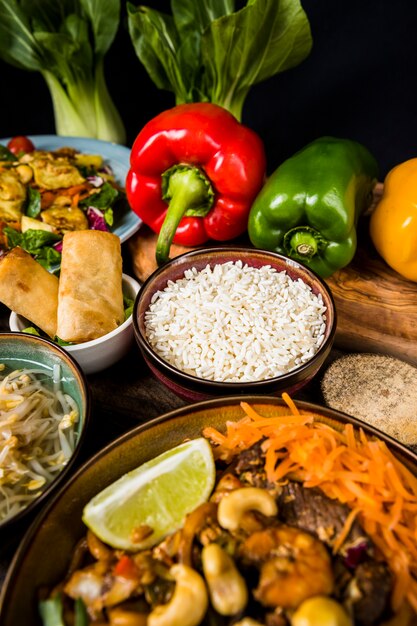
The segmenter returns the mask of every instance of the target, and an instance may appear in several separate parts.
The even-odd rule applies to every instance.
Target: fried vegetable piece
[[[22,183],[18,174],[15,170],[11,169],[0,171],[0,221],[9,222],[20,221],[23,210],[23,206],[26,199],[26,189],[24,184]]]
[[[35,183],[41,188],[52,189],[56,189],[70,187],[76,185],[82,184],[85,180],[77,168],[71,163],[69,159],[61,156],[56,156],[52,153],[35,152],[30,160],[30,164],[33,170]]]
[[[87,218],[85,214],[81,209],[65,207],[54,206],[41,212],[41,218],[43,222],[53,227],[54,231],[62,234],[68,231],[83,230],[87,230],[89,226]]]
[[[52,338],[56,336],[58,296],[58,278],[49,272],[36,261],[32,257],[29,253],[17,246],[0,258],[0,301],[12,310],[28,319]]]

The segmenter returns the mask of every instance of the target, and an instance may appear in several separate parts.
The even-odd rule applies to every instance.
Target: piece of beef
[[[248,449],[241,452],[235,460],[234,471],[241,481],[255,487],[263,488],[267,488],[268,484],[264,467],[265,463],[265,454],[262,449],[262,444],[264,440],[261,440]]]
[[[379,623],[388,607],[390,594],[392,586],[392,576],[387,566],[383,563],[372,560],[367,560],[359,565],[355,570],[353,577],[345,591],[345,599],[347,603],[351,605],[355,619],[355,624],[362,626],[372,626]]]
[[[279,519],[288,524],[312,533],[325,543],[331,546],[334,540],[342,530],[350,509],[345,505],[328,497],[319,488],[305,488],[299,483],[292,481],[284,485],[278,499]],[[370,541],[358,522],[354,521],[348,536],[344,543],[342,553],[347,551],[349,547],[364,544],[370,549]]]

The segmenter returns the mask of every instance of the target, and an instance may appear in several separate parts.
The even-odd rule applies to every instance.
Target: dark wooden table
[[[96,452],[128,430],[186,404],[186,402],[178,397],[160,383],[152,374],[144,362],[136,345],[133,345],[128,355],[116,365],[101,372],[87,377],[92,397],[92,414],[87,436],[77,463],[77,468]],[[3,581],[14,554],[22,538],[36,516],[36,510],[33,515],[26,518],[11,531],[0,536],[0,587]],[[320,373],[307,386],[294,395],[294,399],[307,400],[322,404],[323,402],[320,390]],[[0,332],[9,332],[8,320],[10,311],[0,303]],[[328,363],[341,353],[334,349],[329,357]],[[323,365],[323,372],[328,362]]]

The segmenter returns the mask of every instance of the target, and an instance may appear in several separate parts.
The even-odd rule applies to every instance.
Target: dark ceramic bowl
[[[220,247],[216,248],[201,249],[187,253],[175,258],[154,272],[144,284],[136,299],[133,314],[134,333],[139,347],[146,362],[153,374],[177,395],[189,401],[198,401],[215,397],[239,394],[280,394],[284,392],[293,393],[310,381],[317,372],[330,352],[333,343],[336,326],[336,313],[331,291],[320,277],[303,265],[285,256],[262,250],[237,247]],[[155,351],[146,338],[145,321],[145,314],[148,309],[154,294],[167,286],[168,281],[175,281],[183,277],[185,271],[194,267],[199,271],[205,268],[208,263],[212,268],[214,265],[239,260],[250,266],[257,268],[268,265],[280,272],[285,270],[292,280],[300,279],[309,286],[314,294],[320,294],[326,307],[326,327],[323,340],[319,349],[310,360],[287,373],[276,377],[252,382],[221,382],[199,378],[184,372],[167,362]]]
[[[78,365],[66,351],[48,340],[25,333],[0,333],[0,363],[5,365],[8,370],[27,368],[41,370],[52,381],[54,365],[60,365],[60,380],[61,390],[73,397],[79,407],[79,420],[76,426],[76,444],[72,455],[63,470],[42,490],[40,495],[27,506],[13,516],[0,521],[0,532],[7,530],[12,530],[13,525],[19,522],[36,508],[43,504],[55,489],[66,480],[71,472],[85,435],[90,412],[90,395],[85,377]]]
[[[227,421],[236,421],[244,415],[239,402],[249,402],[262,416],[288,414],[288,408],[280,398],[260,396],[236,396],[227,398],[221,398],[183,407],[135,428],[118,439],[99,452],[80,468],[69,481],[65,482],[55,496],[41,512],[27,532],[9,568],[0,598],[0,622],[2,626],[40,626],[37,608],[39,590],[52,587],[61,581],[67,570],[76,544],[85,535],[86,529],[81,520],[83,508],[93,496],[126,473],[189,438],[200,437],[204,427],[211,426],[223,430]],[[367,435],[377,437],[385,442],[394,454],[417,477],[417,456],[404,446],[372,427],[343,413],[306,402],[299,401],[297,406],[301,412],[316,413],[315,419],[340,431],[347,422],[357,429],[362,428]]]

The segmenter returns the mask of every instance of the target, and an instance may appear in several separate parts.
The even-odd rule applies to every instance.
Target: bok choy
[[[92,137],[123,144],[125,140],[124,126],[107,89],[104,72],[104,58],[114,39],[120,20],[120,0],[0,0],[0,56],[4,61],[21,69],[40,72],[48,85],[53,103],[56,131],[60,135]]]
[[[137,55],[157,87],[175,92],[176,104],[187,102],[208,101],[222,106],[241,120],[243,105],[251,86],[301,63],[310,53],[312,42],[309,22],[299,0],[247,0],[239,10],[235,10],[235,0],[170,0],[172,15],[144,6],[135,7],[132,3],[127,3],[129,33]]]

